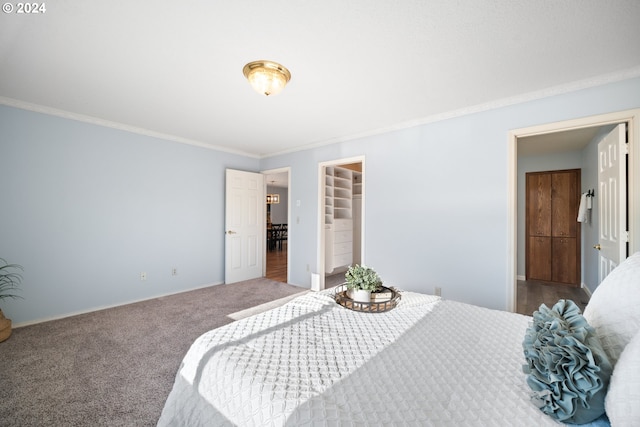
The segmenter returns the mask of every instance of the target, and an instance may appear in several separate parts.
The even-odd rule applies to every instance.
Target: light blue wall
[[[506,267],[514,255],[508,252],[508,208],[507,133],[512,129],[640,107],[640,77],[630,80],[323,147],[259,160],[152,138],[65,119],[0,106],[0,180],[3,184],[0,214],[0,256],[25,266],[24,299],[1,302],[3,311],[18,324],[113,305],[224,281],[224,168],[260,171],[291,166],[290,271],[292,283],[308,287],[317,262],[318,202],[318,162],[364,155],[366,188],[365,262],[378,270],[387,283],[405,289],[432,293],[435,286],[441,286],[443,297],[500,309],[506,308],[508,291],[512,286]],[[139,280],[140,271],[148,272],[146,283]],[[171,277],[171,267],[178,267],[179,276]]]
[[[7,300],[0,303],[7,316],[18,324],[119,304],[222,282],[224,278],[224,182],[226,167],[258,171],[258,160],[153,138],[56,117],[0,106],[0,181],[2,185],[0,200],[0,257],[24,266],[23,300]],[[139,275],[143,270],[148,274],[148,281],[141,281]],[[178,276],[171,276],[172,267],[178,268]]]
[[[277,224],[288,224],[288,213],[287,209],[288,205],[288,192],[287,188],[267,186],[267,193],[274,194],[279,194],[279,198],[280,200],[278,204],[271,204],[271,217],[272,223]]]
[[[447,298],[500,309],[506,309],[512,282],[506,271],[515,254],[508,252],[508,131],[515,129],[640,107],[640,77],[624,81],[428,124],[384,134],[264,159],[261,163],[262,170],[290,166],[292,210],[290,225],[291,262],[290,273],[294,283],[308,286],[317,261],[318,193],[318,162],[364,155],[366,189],[365,212],[365,263],[375,268],[386,282],[404,289],[432,293],[435,286],[442,287],[442,295]]]

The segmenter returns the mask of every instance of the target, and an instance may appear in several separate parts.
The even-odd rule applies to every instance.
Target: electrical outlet
[[[435,287],[435,295],[437,296],[441,296],[441,287]]]
[[[140,280],[142,281],[146,281],[147,279],[147,273],[145,272],[141,272],[140,275]]]
[[[176,276],[177,274],[177,268],[174,267],[172,270],[172,276]]]

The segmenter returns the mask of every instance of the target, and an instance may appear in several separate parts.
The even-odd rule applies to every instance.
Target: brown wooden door
[[[568,172],[551,173],[551,188],[552,194],[551,198],[552,224],[551,235],[554,237],[576,237],[576,232],[578,224],[577,219],[579,196],[579,191],[577,186],[578,180],[578,174],[574,171],[566,171]]]
[[[551,200],[552,195],[551,190],[551,174],[527,174],[527,201],[528,223],[528,234],[531,236],[551,236],[552,217]]]
[[[578,280],[578,260],[576,256],[576,238],[558,237],[552,237],[551,257],[552,261],[551,276],[551,281],[568,284],[576,285]]]
[[[580,286],[580,230],[577,218],[580,195],[580,169],[572,170],[526,173],[526,230],[525,234],[526,260],[526,279],[555,282]]]
[[[528,270],[527,279],[535,280],[550,281],[552,280],[551,262],[552,262],[551,237],[531,236],[528,241],[529,242],[528,251],[528,259],[527,268]]]

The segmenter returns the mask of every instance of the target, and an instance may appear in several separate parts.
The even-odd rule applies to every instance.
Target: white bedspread
[[[530,317],[443,300],[438,297],[404,292],[397,308],[385,313],[359,313],[338,306],[328,292],[306,294],[281,307],[213,330],[198,338],[185,357],[158,424],[162,426],[212,426],[227,425],[250,426],[410,425],[429,426],[555,426],[560,425],[543,414],[531,403],[522,368],[524,359],[521,345]]]

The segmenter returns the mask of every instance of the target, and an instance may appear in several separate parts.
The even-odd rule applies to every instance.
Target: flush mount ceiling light
[[[256,92],[267,96],[276,94],[280,92],[291,78],[289,70],[280,64],[271,61],[263,60],[247,63],[243,69],[243,73]]]

